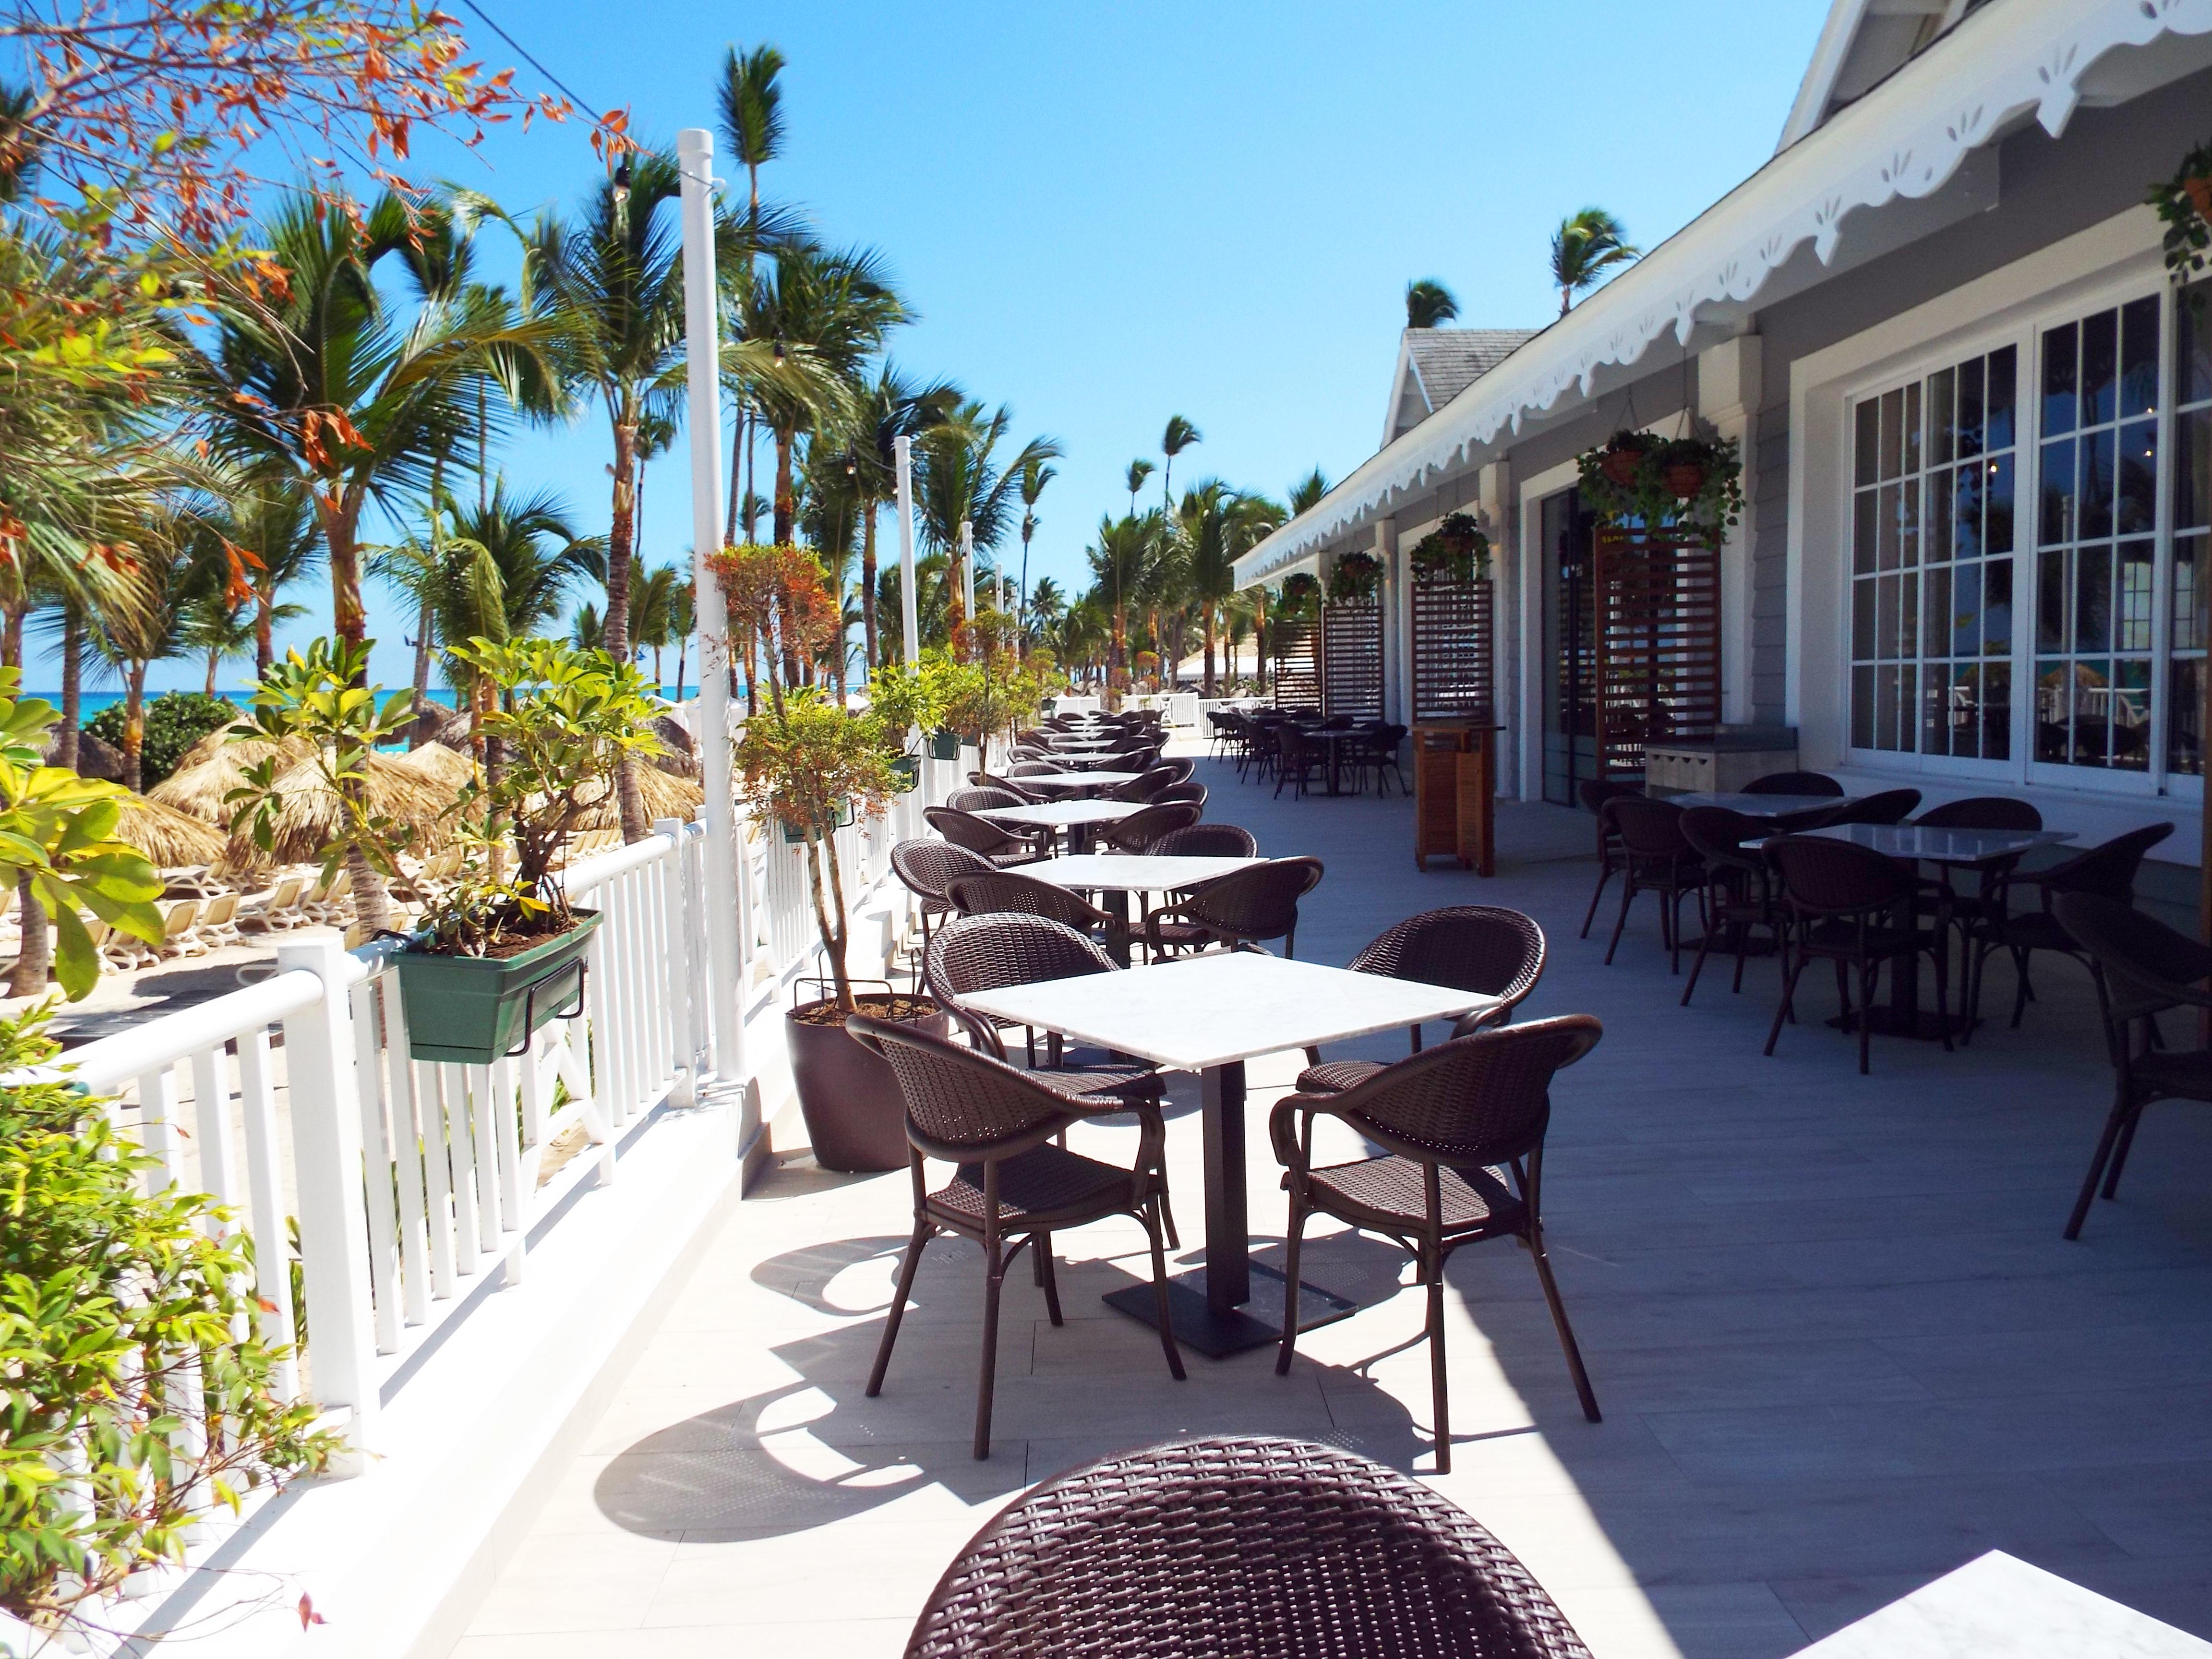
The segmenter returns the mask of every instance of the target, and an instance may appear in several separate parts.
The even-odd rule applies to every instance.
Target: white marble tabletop
[[[1685,808],[1701,806],[1721,807],[1751,817],[1771,817],[1822,809],[1841,807],[1855,798],[1848,796],[1808,796],[1757,793],[1741,792],[1687,792],[1664,797],[1670,804]]]
[[[1991,863],[2045,846],[2062,844],[2076,839],[2074,832],[1955,829],[1907,824],[1890,825],[1849,824],[1806,831],[1807,836],[1846,842],[1902,860],[1967,866]]]
[[[1473,993],[1245,951],[1202,955],[1117,972],[1004,988],[963,996],[965,1006],[995,1018],[1059,1033],[1178,1070],[1198,1072],[1255,1057],[1455,1017],[1495,1005],[1497,999]],[[1131,857],[1126,863],[1176,863],[1183,860]]]
[[[2212,1644],[2001,1552],[1990,1552],[1800,1651],[1797,1659],[2208,1659]]]
[[[1140,774],[1125,771],[1097,770],[1027,775],[1010,780],[1026,788],[1075,788],[1109,787],[1134,781]]]
[[[1054,827],[1116,822],[1146,808],[1146,803],[1076,799],[1060,800],[985,809],[974,814],[986,819]]]
[[[1116,736],[1066,736],[1053,735],[1047,740],[1054,750],[1099,749],[1114,747],[1122,740]]]
[[[1020,873],[1070,890],[1086,890],[1158,892],[1183,890],[1267,861],[1262,858],[1091,854],[1056,857],[1019,866]]]

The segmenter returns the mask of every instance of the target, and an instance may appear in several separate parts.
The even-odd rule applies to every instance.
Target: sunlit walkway
[[[1437,903],[1504,902],[1535,914],[1552,935],[1551,967],[1527,1012],[1595,1012],[1607,1039],[1558,1085],[1545,1193],[1553,1256],[1607,1419],[1581,1419],[1526,1257],[1507,1243],[1464,1250],[1451,1263],[1454,1474],[1435,1483],[1514,1547],[1600,1655],[1781,1656],[1987,1550],[2001,1548],[2189,1630],[2212,1634],[2212,1129],[2183,1108],[2151,1115],[2118,1203],[2099,1206],[2081,1244],[2058,1237],[2110,1088],[2085,981],[2064,963],[2046,967],[2027,1029],[1988,1026],[1968,1052],[1877,1039],[1872,1077],[1861,1079],[1820,986],[1771,1060],[1758,1054],[1775,994],[1771,963],[1754,962],[1740,998],[1711,975],[1684,1011],[1646,908],[1612,968],[1576,935],[1592,878],[1587,819],[1552,807],[1509,808],[1498,878],[1414,872],[1405,802],[1282,799],[1209,764],[1210,817],[1253,828],[1267,853],[1316,853],[1329,867],[1299,930],[1300,956],[1340,963],[1390,921]],[[1358,1316],[1306,1337],[1296,1371],[1278,1380],[1266,1350],[1169,1380],[1150,1331],[1099,1306],[1097,1293],[1142,1272],[1138,1230],[1099,1226],[1060,1238],[1066,1327],[1052,1328],[1024,1271],[1009,1277],[993,1461],[969,1458],[981,1277],[973,1249],[942,1242],[924,1268],[884,1395],[861,1395],[909,1212],[906,1176],[831,1177],[796,1158],[723,1228],[455,1650],[467,1659],[714,1659],[896,1654],[939,1572],[988,1513],[1027,1483],[1103,1453],[1192,1431],[1261,1431],[1328,1439],[1405,1468],[1427,1468],[1428,1370],[1402,1256],[1376,1239],[1322,1235],[1305,1275],[1362,1303]],[[1255,1066],[1250,1203],[1255,1232],[1279,1234],[1284,1206],[1260,1131],[1262,1109],[1297,1069],[1292,1054]],[[1200,1140],[1189,1097],[1169,1132],[1187,1245],[1197,1232]],[[2008,1007],[2010,976],[1991,969],[1991,1001]]]

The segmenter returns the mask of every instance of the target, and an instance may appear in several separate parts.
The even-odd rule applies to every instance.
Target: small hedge
[[[213,1200],[170,1191],[148,1198],[140,1188],[155,1160],[115,1133],[100,1103],[58,1081],[0,1085],[0,1608],[40,1629],[99,1625],[98,1598],[113,1595],[134,1570],[181,1559],[192,1519],[219,1504],[236,1510],[242,1491],[325,1465],[338,1443],[310,1429],[313,1407],[279,1403],[270,1390],[281,1351],[250,1334],[258,1325],[251,1247],[243,1233],[219,1241],[206,1231]],[[0,1024],[0,1077],[54,1063],[58,1048],[43,1029],[50,1011],[42,1006]],[[197,1462],[176,1455],[183,1420],[174,1413],[194,1390],[223,1433]]]
[[[150,788],[169,776],[185,751],[203,737],[238,720],[240,710],[227,698],[188,692],[168,692],[157,696],[146,704],[144,738],[141,753],[142,787]],[[126,706],[118,702],[100,710],[83,728],[122,751],[124,746]]]

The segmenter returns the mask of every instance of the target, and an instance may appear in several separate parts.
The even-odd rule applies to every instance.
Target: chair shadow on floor
[[[854,1322],[769,1346],[796,1376],[650,1433],[613,1457],[594,1486],[595,1505],[614,1523],[640,1536],[696,1542],[792,1534],[848,1520],[936,1484],[971,1505],[1013,1493],[1050,1471],[1024,1454],[1024,1443],[1048,1443],[1055,1468],[1163,1441],[1219,1432],[1269,1433],[1337,1443],[1408,1471],[1431,1452],[1427,1429],[1364,1372],[1405,1346],[1396,1334],[1374,1353],[1343,1364],[1317,1364],[1301,1353],[1290,1378],[1274,1376],[1273,1345],[1218,1363],[1191,1355],[1192,1382],[1169,1379],[1151,1328],[1099,1305],[1103,1293],[1145,1282],[1141,1247],[1117,1258],[1062,1260],[1060,1281],[1068,1323],[1055,1329],[1026,1270],[1009,1275],[1000,1354],[1001,1443],[992,1460],[975,1461],[967,1444],[980,1339],[980,1263],[972,1245],[941,1238],[927,1252],[883,1395],[864,1395],[888,1297],[841,1296],[839,1279],[860,1269],[872,1290],[889,1285],[905,1240],[878,1235],[799,1248],[757,1264],[753,1279],[815,1312]],[[1309,1238],[1304,1277],[1369,1310],[1401,1294],[1407,1257],[1390,1243],[1347,1231]],[[1254,1262],[1280,1270],[1283,1240],[1255,1238]],[[1202,1249],[1181,1251],[1176,1271],[1203,1264]]]

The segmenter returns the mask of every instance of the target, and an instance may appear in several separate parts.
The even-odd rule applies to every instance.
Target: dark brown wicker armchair
[[[928,825],[949,842],[980,854],[1001,868],[1034,861],[1040,856],[1036,842],[989,821],[944,805],[925,808],[924,817]]]
[[[1286,1373],[1295,1350],[1299,1251],[1307,1216],[1315,1211],[1412,1245],[1427,1291],[1437,1471],[1450,1468],[1443,1317],[1443,1264],[1460,1245],[1499,1237],[1519,1237],[1529,1249],[1584,1413],[1594,1423],[1601,1417],[1545,1252],[1540,1214],[1542,1153],[1550,1111],[1549,1086],[1555,1072],[1585,1055],[1602,1036],[1602,1025],[1591,1015],[1572,1015],[1461,1037],[1389,1066],[1339,1094],[1286,1096],[1270,1114],[1270,1133],[1290,1191],[1285,1325],[1276,1370]],[[1310,1164],[1312,1119],[1322,1113],[1339,1117],[1384,1152],[1381,1156],[1316,1169]]]
[[[1948,990],[1951,890],[1947,884],[1918,878],[1911,866],[1881,853],[1846,842],[1810,836],[1785,837],[1769,843],[1790,923],[1782,938],[1784,987],[1764,1052],[1771,1056],[1785,1019],[1794,1018],[1794,994],[1802,969],[1812,958],[1832,961],[1843,1015],[1852,1014],[1849,970],[1856,969],[1858,983],[1858,1070],[1868,1074],[1875,981],[1880,967],[1928,951],[1936,969],[1937,1019],[1945,1050],[1952,1049]],[[1923,906],[1933,912],[1934,933],[1923,933],[1917,918]]]
[[[1742,793],[1792,796],[1842,798],[1845,793],[1840,783],[1826,775],[1806,771],[1790,771],[1765,775],[1745,785]]]
[[[1587,939],[1607,883],[1625,866],[1626,857],[1617,828],[1604,812],[1605,805],[1613,799],[1642,794],[1641,786],[1626,782],[1583,780],[1578,787],[1579,798],[1595,819],[1596,854],[1599,863],[1599,875],[1578,937]]]
[[[1724,933],[1732,943],[1736,959],[1731,992],[1740,994],[1752,929],[1763,927],[1778,942],[1781,924],[1773,867],[1763,852],[1747,846],[1774,834],[1773,821],[1758,819],[1720,806],[1684,808],[1680,822],[1683,836],[1704,866],[1705,887],[1702,907],[1706,923],[1680,1005],[1688,1006],[1716,938]]]
[[[2160,1099],[2212,1103],[2212,1048],[2160,1047],[2154,1016],[2175,1008],[2212,1009],[2212,950],[2116,900],[2094,893],[2067,892],[2052,901],[2057,918],[2098,969],[2101,1006],[2116,1075],[2114,1101],[2063,1235],[2077,1240],[2100,1185],[2104,1199],[2112,1200],[2143,1110]]]
[[[986,874],[977,873],[956,877],[945,889],[952,908],[964,916],[1010,912],[1048,918],[1086,936],[1104,936],[1110,949],[1127,931],[1127,921],[1096,908],[1069,890],[1008,870]]]
[[[1283,939],[1285,957],[1293,957],[1299,899],[1318,884],[1325,871],[1321,860],[1307,857],[1269,860],[1212,880],[1146,914],[1144,927],[1149,956],[1156,960],[1174,949],[1202,949],[1212,945],[1253,948],[1276,939]]]
[[[933,919],[947,914],[952,908],[948,890],[950,880],[964,874],[991,873],[999,866],[982,854],[945,840],[919,839],[895,843],[890,856],[892,868],[903,884],[919,899],[925,950],[929,939]]]
[[[1540,926],[1524,914],[1504,908],[1466,906],[1439,908],[1413,916],[1387,930],[1346,964],[1349,969],[1499,997],[1498,1006],[1464,1016],[1453,1028],[1454,1037],[1510,1024],[1515,1009],[1533,990],[1544,971],[1547,941]],[[1297,1092],[1312,1094],[1340,1092],[1384,1068],[1379,1062],[1351,1060],[1322,1063],[1317,1050],[1308,1048],[1309,1066],[1296,1081]],[[1422,1030],[1416,1024],[1410,1032],[1411,1052],[1422,1049]]]
[[[1616,796],[1606,802],[1600,815],[1619,834],[1624,867],[1624,885],[1620,906],[1604,960],[1610,966],[1635,897],[1643,891],[1653,891],[1660,898],[1662,941],[1670,954],[1670,971],[1680,972],[1681,902],[1686,896],[1703,897],[1704,865],[1682,835],[1680,822],[1683,809],[1666,801],[1638,795]]]
[[[1188,802],[1175,802],[1143,807],[1118,822],[1101,826],[1099,836],[1111,850],[1125,853],[1144,853],[1158,836],[1199,823],[1203,808]]]
[[[1144,850],[1147,854],[1159,856],[1258,857],[1258,842],[1250,831],[1227,823],[1198,823],[1167,832],[1152,839]]]
[[[915,1221],[866,1394],[879,1395],[923,1249],[939,1231],[972,1239],[985,1254],[985,1290],[981,1369],[973,1450],[976,1459],[988,1458],[1000,1295],[1006,1269],[1025,1245],[1034,1250],[1051,1323],[1062,1324],[1049,1243],[1053,1232],[1125,1213],[1141,1222],[1150,1240],[1159,1334],[1170,1371],[1179,1381],[1186,1376],[1171,1325],[1159,1215],[1164,1128],[1157,1103],[1137,1104],[1140,1140],[1134,1168],[1122,1169],[1049,1144],[1083,1113],[1078,1103],[1001,1060],[927,1034],[911,1025],[853,1015],[846,1030],[889,1060],[905,1102]],[[952,1179],[933,1192],[929,1189],[925,1159],[933,1158],[957,1165]]]
[[[944,1573],[910,1635],[906,1659],[1589,1659],[1587,1650],[1547,1595],[1510,1553],[1471,1516],[1415,1479],[1334,1447],[1264,1437],[1212,1437],[1122,1453],[1044,1482],[988,1522]]]

